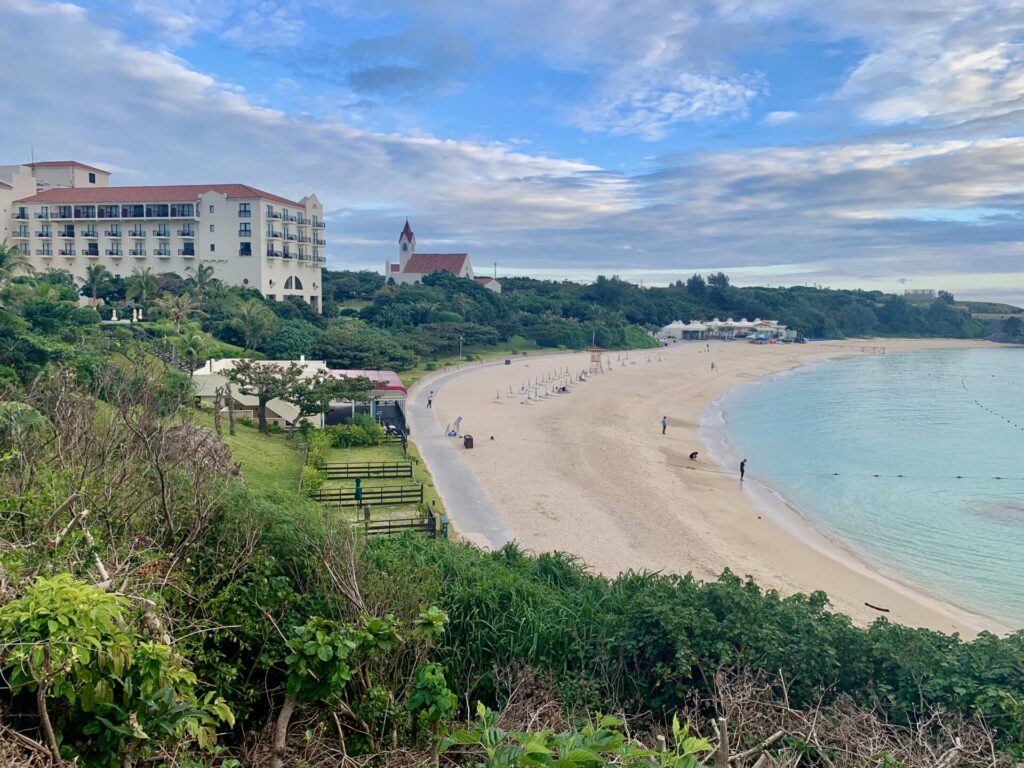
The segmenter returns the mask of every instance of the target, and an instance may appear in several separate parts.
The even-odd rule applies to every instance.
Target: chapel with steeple
[[[479,277],[475,276],[468,253],[416,253],[416,238],[407,219],[398,241],[398,263],[387,260],[385,266],[385,277],[399,284],[419,283],[425,275],[446,271],[456,276],[471,279],[496,292],[501,293],[501,286],[496,277]]]

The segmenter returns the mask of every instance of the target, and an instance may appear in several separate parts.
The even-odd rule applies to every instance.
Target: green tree
[[[188,320],[193,314],[200,314],[198,303],[189,294],[173,295],[166,292],[162,298],[155,301],[162,314],[171,319],[174,324],[176,334],[180,334],[182,324]]]
[[[149,267],[135,267],[126,282],[126,297],[130,299],[137,298],[144,307],[152,296],[159,290],[159,280]]]
[[[241,335],[244,340],[245,349],[249,351],[253,350],[276,329],[277,320],[274,314],[261,299],[251,299],[242,304],[232,316],[230,323]]]
[[[97,301],[99,294],[109,285],[113,275],[101,264],[90,264],[87,268],[85,277],[82,283],[82,291],[91,297],[94,303]]]
[[[30,262],[27,251],[23,251],[21,247],[9,245],[5,238],[0,244],[0,283],[7,282],[19,273],[30,273],[34,271]]]
[[[376,383],[365,377],[344,377],[336,378],[323,371],[317,371],[314,375],[298,379],[285,397],[299,408],[301,417],[326,413],[332,401],[364,402],[368,399]]]
[[[320,329],[310,323],[300,319],[280,320],[274,333],[261,344],[260,349],[269,359],[298,359],[301,355],[310,356],[322,337]]]
[[[202,307],[207,295],[215,283],[219,283],[219,280],[214,276],[215,272],[213,266],[201,264],[194,268],[190,266],[186,271],[191,272],[191,279],[196,302],[199,307]]]
[[[202,333],[194,330],[190,330],[177,341],[179,350],[189,362],[189,376],[192,377],[199,359],[204,356],[208,347],[208,342],[207,337]]]
[[[266,406],[269,401],[277,398],[286,399],[294,390],[303,373],[303,368],[295,363],[284,366],[276,363],[241,359],[225,372],[226,377],[238,387],[239,392],[245,395],[256,397],[258,402],[258,414],[259,432],[267,433]]]

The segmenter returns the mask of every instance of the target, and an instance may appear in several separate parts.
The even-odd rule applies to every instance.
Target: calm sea
[[[838,359],[806,367],[735,390],[720,402],[726,448],[748,459],[748,473],[779,492],[827,535],[902,576],[908,583],[1014,626],[1024,626],[1024,348],[931,351]]]

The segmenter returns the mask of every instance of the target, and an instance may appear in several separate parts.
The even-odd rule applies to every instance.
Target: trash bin
[[[472,436],[467,434],[468,435],[464,435],[464,449],[471,449],[474,447],[473,438]]]
[[[506,358],[504,364],[507,365],[511,365],[511,360]]]

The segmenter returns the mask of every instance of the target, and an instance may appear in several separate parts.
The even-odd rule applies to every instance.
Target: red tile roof
[[[207,184],[199,185],[139,186],[68,188],[56,188],[47,190],[18,201],[28,203],[69,204],[88,204],[192,202],[205,192],[213,191],[223,194],[228,198],[260,198],[295,207],[304,207],[301,203],[272,194],[244,184]]]
[[[401,265],[399,264],[392,264],[390,268],[392,272],[400,272],[401,270]]]
[[[495,281],[496,282],[495,278],[486,276],[482,277],[474,277],[475,281],[482,284],[486,284],[490,282]]]
[[[468,258],[468,254],[464,253],[434,254],[422,254],[418,253],[412,255],[404,269],[404,273],[427,274],[443,271],[448,271],[456,275],[460,273]]]
[[[7,189],[13,189],[12,185],[2,181],[0,181],[0,187]]]
[[[414,234],[410,227],[408,219],[407,219],[404,227],[400,235],[399,241],[403,236],[410,240],[410,241],[414,239]]]
[[[110,175],[109,171],[104,170],[75,161],[41,161],[27,164],[29,167],[36,168],[65,167],[70,166]]]

